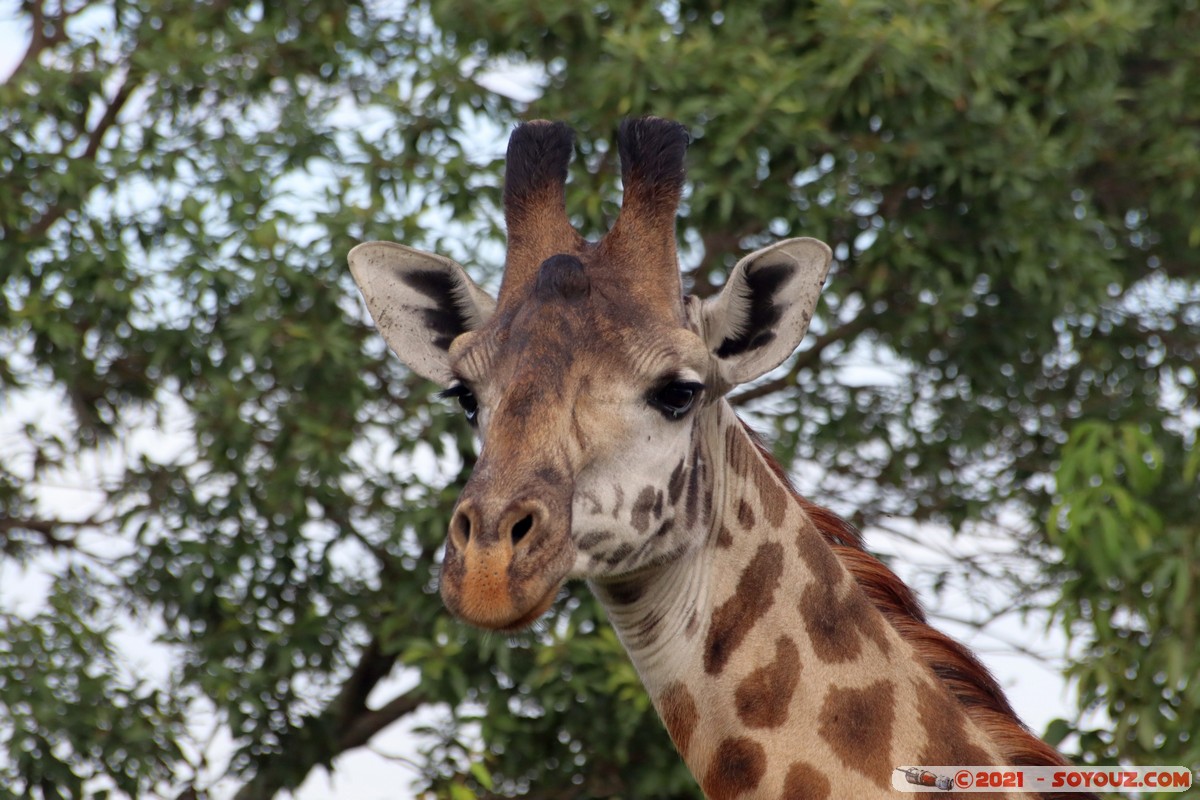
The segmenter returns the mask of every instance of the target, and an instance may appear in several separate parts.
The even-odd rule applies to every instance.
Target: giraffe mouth
[[[554,604],[563,581],[552,581],[546,591],[533,603],[526,607],[524,603],[505,602],[496,602],[494,598],[489,602],[482,604],[470,597],[457,596],[452,598],[443,594],[448,606],[454,615],[473,626],[484,629],[511,632],[517,632],[529,627],[548,611]]]
[[[561,587],[561,583],[552,586],[546,594],[540,599],[525,613],[512,622],[498,627],[498,630],[516,632],[529,627],[552,607]]]
[[[569,546],[547,548],[555,554],[549,558],[531,557],[528,548],[519,546],[515,549],[503,546],[484,548],[468,547],[462,552],[451,544],[447,549],[442,573],[441,593],[446,606],[456,617],[473,626],[484,629],[515,632],[527,628],[551,608],[574,560],[573,550]]]
[[[519,490],[511,494],[504,484],[495,490],[488,478],[499,470],[482,458],[464,491],[450,523],[441,572],[441,594],[450,613],[473,626],[489,630],[516,631],[528,627],[550,609],[575,560],[575,549],[569,535],[571,523],[569,495],[544,479],[522,481],[511,467],[499,472],[508,482],[517,481]]]

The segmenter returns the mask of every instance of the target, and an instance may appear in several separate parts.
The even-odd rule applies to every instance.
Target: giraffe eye
[[[473,392],[464,384],[460,383],[450,387],[438,394],[443,398],[453,398],[457,400],[470,424],[474,425],[477,419],[478,411],[478,402]]]
[[[648,399],[649,403],[661,411],[668,419],[677,420],[687,413],[693,405],[696,398],[704,388],[703,384],[692,381],[672,380],[651,393]]]

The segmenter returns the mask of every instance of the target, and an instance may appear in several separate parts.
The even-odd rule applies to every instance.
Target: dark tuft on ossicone
[[[507,207],[514,203],[521,205],[526,199],[550,189],[561,191],[567,179],[568,166],[573,154],[574,133],[568,125],[562,122],[535,121],[522,124],[513,131],[507,148],[504,193],[504,202]]]
[[[625,119],[620,123],[617,139],[622,168],[622,178],[627,187],[644,184],[669,193],[678,192],[682,187],[685,177],[684,158],[691,138],[683,124],[655,117],[644,117],[639,119]]]

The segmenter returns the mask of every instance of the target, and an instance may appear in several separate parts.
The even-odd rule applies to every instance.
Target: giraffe
[[[479,459],[452,513],[439,586],[448,610],[471,625],[500,631],[526,628],[547,611],[567,578],[584,578],[602,603],[680,754],[708,798],[857,798],[891,796],[895,769],[904,765],[1059,765],[1067,762],[1020,723],[994,679],[966,648],[927,625],[915,596],[890,570],[865,552],[858,533],[835,515],[795,494],[785,474],[723,398],[730,389],[764,375],[787,359],[805,335],[833,256],[826,245],[809,237],[784,240],[747,255],[735,265],[719,295],[703,300],[683,295],[674,235],[689,136],[678,123],[650,117],[622,122],[617,135],[623,183],[622,209],[608,233],[595,243],[581,238],[565,214],[565,187],[574,134],[566,124],[536,121],[517,126],[509,140],[503,198],[508,240],[504,274],[495,300],[450,259],[385,241],[360,244],[349,253],[350,268],[384,341],[407,365],[457,399],[482,443]]]

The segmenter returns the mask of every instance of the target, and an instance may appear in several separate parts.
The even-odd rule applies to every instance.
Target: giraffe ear
[[[482,326],[495,310],[495,300],[469,278],[461,266],[447,258],[390,242],[369,242],[353,247],[348,256],[351,272],[362,293],[368,309],[386,343],[401,360],[415,372],[443,386],[448,386],[454,381],[449,366],[448,350],[452,341],[462,333]]]
[[[823,242],[809,238],[797,238],[779,242],[750,254],[737,262],[720,294],[704,301],[701,310],[705,340],[717,361],[719,373],[729,388],[750,381],[775,368],[792,354],[806,334],[832,259],[832,252]]]

